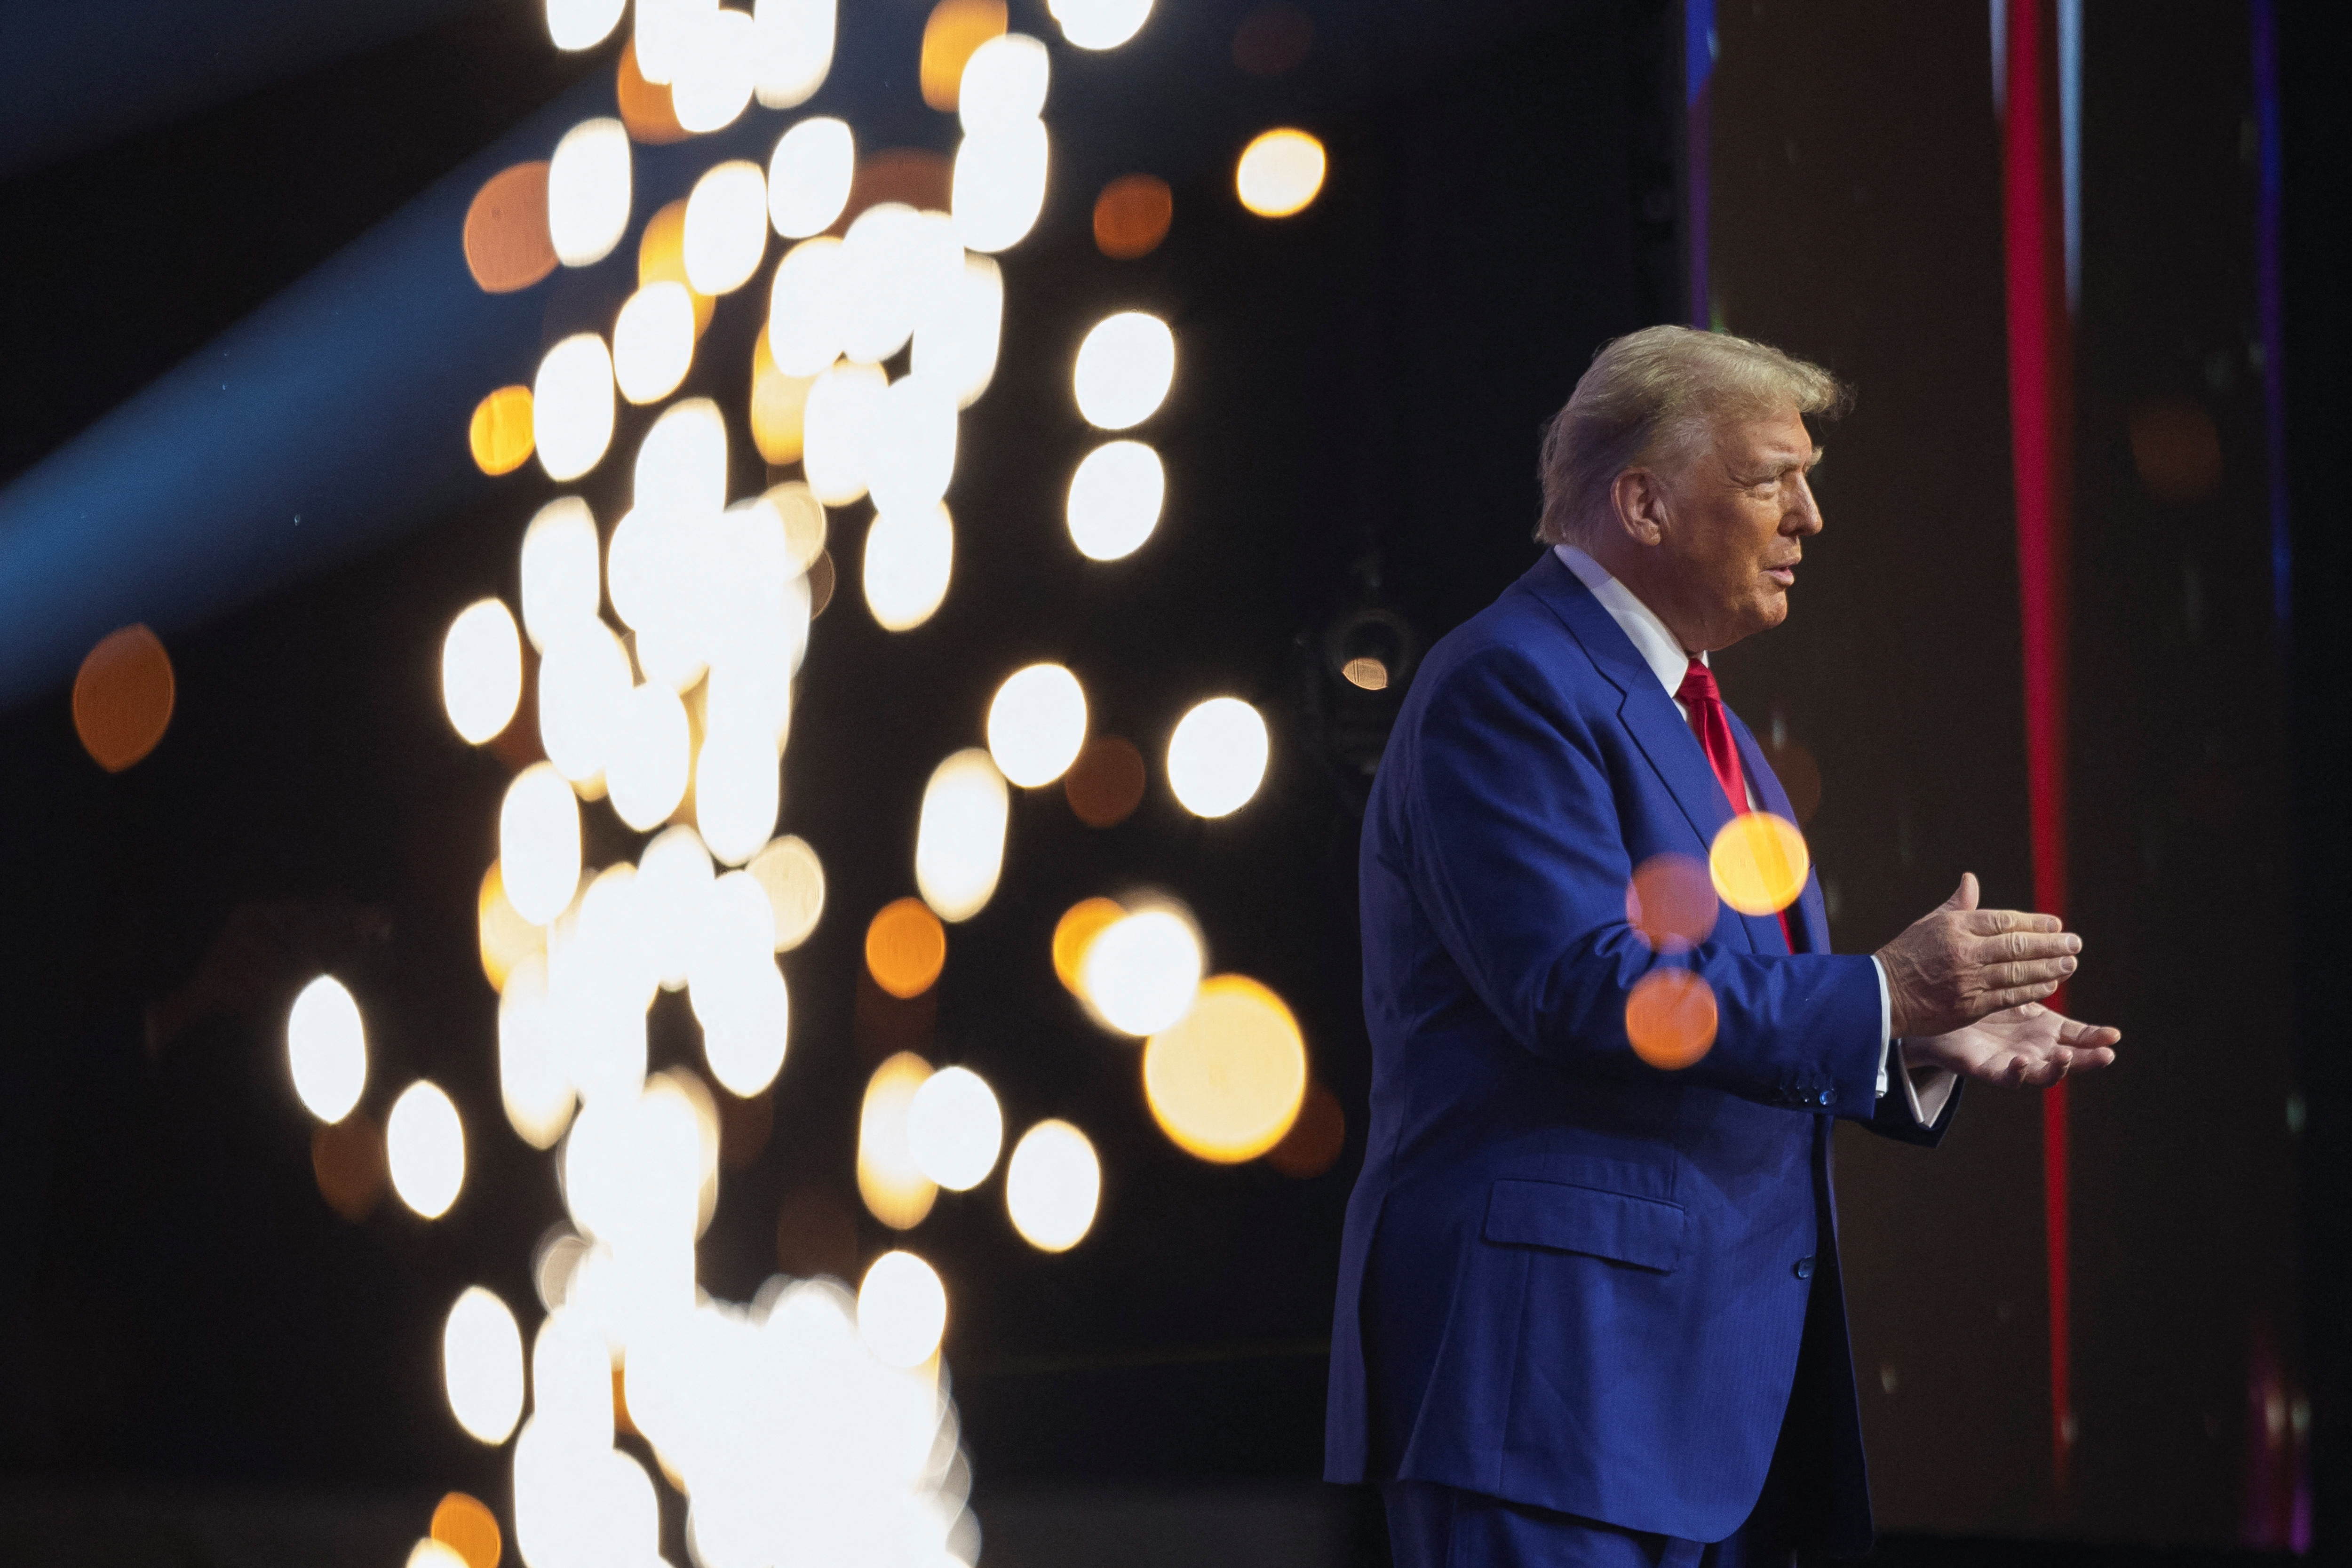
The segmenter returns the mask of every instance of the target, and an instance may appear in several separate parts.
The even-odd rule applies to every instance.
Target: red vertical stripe
[[[2066,725],[2071,471],[2070,325],[2065,309],[2062,230],[2052,161],[2055,140],[2042,0],[2010,0],[2003,156],[2009,363],[2021,600],[2030,819],[2035,908],[2063,916],[2066,905]],[[2066,1489],[2072,1436],[2067,1100],[2063,1081],[2043,1092],[2044,1199],[2053,1466],[2059,1490]]]

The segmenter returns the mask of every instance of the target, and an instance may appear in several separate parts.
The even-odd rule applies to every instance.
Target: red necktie
[[[1697,657],[1692,658],[1675,698],[1687,711],[1688,721],[1735,815],[1749,810],[1745,777],[1726,710],[1710,668]],[[1790,952],[1798,951],[1784,910],[1776,912]]]

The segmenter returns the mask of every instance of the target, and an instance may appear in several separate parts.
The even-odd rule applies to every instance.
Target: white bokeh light
[[[545,13],[551,42],[561,50],[578,51],[593,47],[608,37],[623,14],[626,0],[547,0]]]
[[[770,222],[782,237],[796,240],[818,235],[835,223],[847,201],[855,176],[856,149],[852,128],[836,118],[818,117],[797,122],[780,138],[772,155],[767,174]]]
[[[1048,10],[1061,26],[1066,39],[1076,47],[1091,50],[1107,50],[1125,43],[1139,30],[1151,12],[1152,0],[1048,0]]]
[[[934,1184],[952,1191],[967,1191],[979,1184],[994,1167],[1003,1142],[1003,1119],[997,1098],[984,1080],[966,1068],[950,1067],[934,1073],[917,1089],[908,1109],[907,1142],[916,1165]]]
[[[946,1322],[947,1302],[944,1288],[936,1272],[920,1258],[903,1251],[891,1251],[877,1258],[864,1276],[857,1295],[857,1332],[876,1359],[887,1367],[910,1368],[926,1361],[938,1351]]]
[[[1106,430],[1126,429],[1149,418],[1164,402],[1173,379],[1176,349],[1171,330],[1159,318],[1141,311],[1126,311],[1109,316],[1092,328],[1081,344],[1074,370],[1074,389],[1080,411],[1090,424]]]
[[[927,784],[920,809],[915,858],[916,881],[925,901],[942,921],[958,923],[977,914],[992,896],[1001,875],[1009,805],[1006,784],[987,752],[972,747],[950,755],[936,768]]]
[[[953,523],[944,505],[933,505],[912,512],[878,515],[868,531],[864,555],[863,584],[867,605],[877,623],[890,631],[907,631],[927,621],[944,600],[952,574],[954,546]]]
[[[717,298],[747,283],[764,256],[769,227],[765,178],[758,163],[735,159],[712,167],[698,179],[688,196],[684,223],[683,253],[688,284],[699,294]]]
[[[692,767],[690,731],[684,707],[674,692],[663,685],[648,683],[635,687],[624,700],[616,725],[614,752],[605,772],[613,810],[628,826],[639,831],[648,831],[667,818],[682,800]]]
[[[570,785],[551,763],[540,763],[526,769],[509,783],[500,810],[499,862],[507,896],[520,914],[533,924],[545,925],[556,919],[575,894],[581,873],[581,840],[578,802]]]
[[[672,280],[655,280],[637,289],[623,306],[614,323],[613,351],[615,381],[623,396],[632,404],[648,405],[670,395],[683,380],[691,365],[695,343],[695,309],[693,297],[686,286]]]
[[[1088,454],[1073,476],[1066,505],[1067,524],[1074,544],[1088,558],[1098,561],[1119,560],[1141,547],[1157,527],[1165,501],[1165,470],[1157,451],[1144,443],[1124,439],[1106,443]]]
[[[1263,780],[1271,749],[1265,721],[1255,708],[1236,698],[1221,697],[1197,704],[1181,718],[1170,742],[1167,761],[1169,781],[1181,804],[1197,816],[1214,818],[1239,809],[1254,796]]]
[[[691,133],[707,133],[725,128],[742,113],[753,93],[756,59],[753,47],[755,26],[749,13],[731,9],[712,9],[696,15],[683,32],[682,45],[671,92],[673,110],[681,127]]]
[[[1040,663],[1015,672],[1002,684],[991,703],[986,725],[990,753],[1009,783],[1026,788],[1039,787],[1059,779],[1076,760],[1086,740],[1087,715],[1084,691],[1076,679],[1065,666]]]
[[[594,519],[585,502],[573,495],[551,500],[538,511],[526,530],[520,551],[521,601],[524,627],[534,648],[543,652],[561,629],[595,620],[602,595],[602,543]]]
[[[480,745],[503,731],[514,716],[523,685],[520,640],[511,614],[502,601],[489,597],[466,607],[452,622],[443,642],[442,687],[446,711],[457,733],[470,744]]]
[[[466,1165],[462,1122],[448,1095],[431,1081],[419,1079],[402,1093],[394,1105],[385,1127],[385,1146],[393,1188],[405,1205],[426,1219],[439,1218],[454,1203],[463,1185]]]
[[[576,478],[596,466],[610,442],[614,423],[614,384],[610,354],[601,336],[583,332],[567,338],[551,347],[542,360],[534,381],[532,411],[535,449],[548,476],[560,482]]]
[[[297,1095],[312,1115],[326,1123],[339,1122],[355,1108],[366,1080],[366,1048],[362,1016],[348,989],[331,976],[321,975],[309,983],[298,995],[289,1015],[288,1027],[289,1066]]]
[[[966,60],[960,84],[957,110],[966,135],[979,135],[1018,127],[1038,119],[1047,100],[1051,72],[1050,53],[1041,41],[1023,34],[1006,33],[982,42]]]
[[[1103,930],[1087,947],[1079,968],[1080,992],[1104,1023],[1120,1032],[1139,1037],[1155,1034],[1178,1023],[1192,1006],[1205,966],[1199,935],[1190,921],[1169,909],[1147,909],[1125,915]]]
[[[599,117],[577,124],[560,140],[551,158],[548,180],[548,212],[550,237],[560,261],[570,267],[591,266],[611,253],[626,231],[633,201],[632,155],[626,130],[618,119]]]
[[[524,1396],[524,1373],[521,1338],[513,1314],[500,1297],[477,1285],[461,1293],[446,1316],[443,1337],[444,1385],[450,1407],[461,1427],[478,1441],[489,1445],[503,1444],[520,1416]]]
[[[1098,1158],[1090,1141],[1076,1127],[1060,1120],[1047,1120],[1032,1126],[1018,1142],[1006,1166],[1005,1196],[1009,1216],[1022,1237],[1041,1250],[1055,1253],[1067,1250],[1082,1240],[1092,1226],[1099,1202],[1101,1175]]]
[[[953,169],[950,205],[955,230],[965,248],[983,253],[1005,251],[1028,235],[1042,210],[1050,163],[1050,142],[1043,123],[1034,119],[991,128],[983,133],[967,136],[959,149]]]
[[[788,109],[806,100],[824,83],[832,60],[836,29],[835,0],[754,0],[755,90],[763,108]]]

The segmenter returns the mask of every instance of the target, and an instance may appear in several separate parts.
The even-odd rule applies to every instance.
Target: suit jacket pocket
[[[1498,1179],[1494,1183],[1483,1234],[1489,1242],[1536,1247],[1584,1254],[1660,1272],[1674,1270],[1681,1258],[1686,1215],[1681,1205],[1589,1187],[1537,1180]]]

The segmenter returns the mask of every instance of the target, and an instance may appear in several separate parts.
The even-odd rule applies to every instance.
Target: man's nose
[[[1820,532],[1823,526],[1823,520],[1809,484],[1801,477],[1796,483],[1793,501],[1784,517],[1782,531],[1797,537],[1810,536]]]

